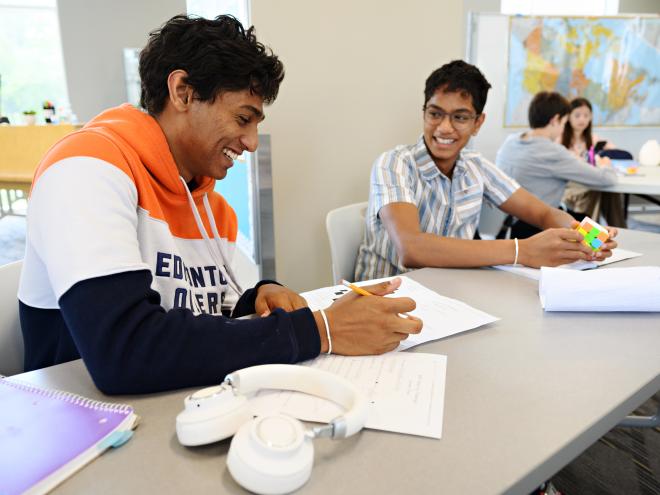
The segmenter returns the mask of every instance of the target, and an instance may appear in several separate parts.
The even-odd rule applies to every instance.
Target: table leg
[[[660,426],[660,405],[657,412],[652,416],[628,416],[617,425],[619,427],[643,427],[654,428]]]

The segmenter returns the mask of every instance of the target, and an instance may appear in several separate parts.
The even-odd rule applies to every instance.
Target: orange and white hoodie
[[[307,309],[288,313],[277,311],[265,319],[233,320],[220,315],[241,292],[230,266],[237,232],[236,214],[223,197],[213,190],[215,179],[199,176],[189,185],[181,178],[160,126],[151,116],[127,104],[102,113],[80,130],[64,138],[50,149],[37,168],[29,202],[26,253],[18,295],[28,370],[82,357],[98,387],[109,393],[146,392],[218,382],[230,371],[254,364],[270,362],[294,362],[316,356],[321,347],[312,313]],[[254,312],[255,293],[258,286],[245,292],[235,305],[234,316]]]

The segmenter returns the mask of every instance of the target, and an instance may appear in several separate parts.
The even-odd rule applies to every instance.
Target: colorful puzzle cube
[[[595,252],[600,250],[609,237],[607,229],[588,217],[585,217],[582,221],[575,229],[584,236],[583,243],[589,247]]]

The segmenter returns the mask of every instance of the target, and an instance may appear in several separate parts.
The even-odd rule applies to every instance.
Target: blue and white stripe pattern
[[[419,212],[420,229],[425,232],[447,237],[473,239],[478,225],[483,199],[496,206],[501,205],[521,186],[477,152],[463,149],[455,165],[452,180],[440,172],[429,154],[422,135],[415,145],[397,147],[393,150],[383,153],[375,162],[371,174],[369,203],[366,215],[365,237],[359,251],[356,266],[355,281],[365,280],[395,275],[407,271],[401,262],[394,245],[378,215],[381,208],[390,203],[402,202],[415,204]]]

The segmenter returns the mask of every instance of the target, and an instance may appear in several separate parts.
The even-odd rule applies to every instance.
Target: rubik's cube
[[[589,247],[595,252],[599,251],[603,246],[609,237],[607,229],[588,217],[585,217],[582,221],[576,228],[577,231],[584,236],[583,243]]]

